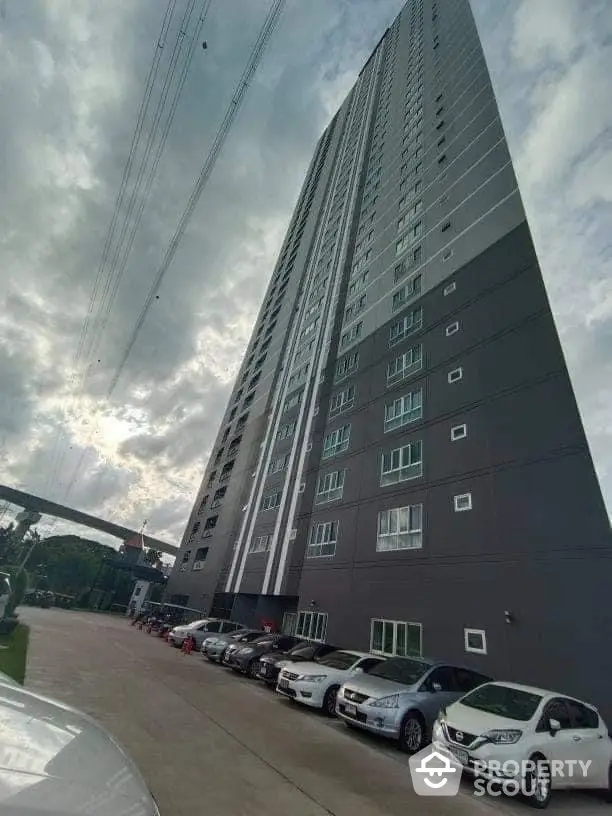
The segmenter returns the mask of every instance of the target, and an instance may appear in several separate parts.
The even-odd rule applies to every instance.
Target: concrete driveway
[[[515,800],[474,799],[467,784],[456,798],[422,798],[413,793],[406,757],[384,742],[348,730],[344,725],[291,704],[259,684],[203,660],[198,654],[186,655],[130,625],[126,619],[76,612],[23,608],[19,616],[32,627],[26,685],[85,710],[105,725],[135,758],[158,801],[163,816],[195,816],[201,812],[221,816],[384,816],[428,816],[493,816],[497,813],[528,815],[529,808]],[[602,816],[606,806],[597,795],[558,795],[547,812]]]

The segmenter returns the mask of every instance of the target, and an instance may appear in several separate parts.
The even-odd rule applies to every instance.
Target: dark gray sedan
[[[280,651],[287,651],[297,644],[301,639],[293,636],[278,634],[267,634],[241,648],[234,650],[223,662],[237,672],[243,673],[250,677],[255,679],[259,659],[266,653]]]

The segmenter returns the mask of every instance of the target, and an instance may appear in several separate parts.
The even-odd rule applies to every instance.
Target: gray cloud
[[[111,401],[106,398],[109,382],[270,4],[261,0],[213,4],[206,26],[207,51],[197,50],[170,136],[114,303],[85,379],[75,374],[73,365],[164,7],[164,1],[128,3],[110,0],[102,4],[9,4],[0,34],[0,104],[12,113],[0,123],[6,161],[1,167],[0,252],[6,355],[0,366],[5,399],[2,413],[7,435],[13,426],[22,444],[5,439],[7,450],[0,479],[54,499],[67,503],[138,527],[146,517],[152,534],[179,539],[237,369],[316,140],[382,31],[401,6],[400,0],[289,3],[238,119]]]
[[[198,49],[118,294],[84,383],[73,366],[165,2],[46,3],[32,0],[26,4],[9,3],[0,31],[0,105],[3,111],[0,218],[1,331],[0,360],[0,431],[4,452],[0,480],[64,502],[77,507],[139,528],[145,518],[151,534],[178,541],[200,480],[231,385],[316,142],[384,28],[402,6],[401,0],[290,0],[235,126],[111,399],[105,397],[112,376],[270,3],[263,1],[213,2],[205,34],[209,50]],[[610,17],[605,0],[530,0],[512,4],[474,0],[473,6],[497,90],[528,213],[606,496],[612,498],[612,441],[607,420],[612,304],[609,234],[611,186],[610,110],[603,102],[609,66]]]

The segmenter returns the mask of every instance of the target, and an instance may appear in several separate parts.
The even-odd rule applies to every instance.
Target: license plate
[[[451,754],[464,766],[468,766],[469,757],[468,752],[464,750],[453,746],[447,746]]]
[[[349,704],[345,704],[345,712],[347,715],[355,717],[357,713],[357,709],[355,705]]]
[[[280,689],[288,689],[289,687],[289,681],[285,679],[281,679],[278,684]]]
[[[259,672],[262,676],[266,676],[267,674],[267,668],[266,664],[260,663],[258,668]]]

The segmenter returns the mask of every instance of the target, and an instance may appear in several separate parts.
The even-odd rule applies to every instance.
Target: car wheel
[[[324,697],[322,708],[323,712],[328,716],[331,717],[335,716],[336,710],[336,704],[338,687],[332,687],[328,689]]]
[[[256,679],[256,667],[258,661],[254,660],[247,664],[246,670],[246,674],[248,678],[252,679]]]
[[[531,761],[536,763],[537,767],[527,772],[525,778],[525,782],[526,790],[530,792],[526,796],[527,801],[530,806],[535,809],[543,809],[547,808],[551,798],[551,776],[549,766],[544,757],[540,755],[530,757]]]
[[[425,741],[425,724],[421,715],[417,712],[413,711],[406,714],[401,723],[400,728],[400,732],[398,740],[400,749],[405,752],[411,754],[417,753],[424,745]]]

